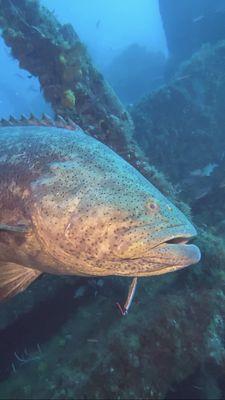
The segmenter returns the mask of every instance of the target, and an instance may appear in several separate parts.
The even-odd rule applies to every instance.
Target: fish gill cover
[[[115,305],[119,301],[125,301],[129,278],[75,277],[59,277],[44,275],[25,291],[0,306],[0,398],[96,398],[144,398],[148,399],[191,398],[225,398],[225,392],[225,292],[225,246],[224,197],[225,193],[224,172],[224,126],[225,6],[224,1],[182,0],[152,2],[152,11],[145,0],[137,3],[133,0],[120,8],[119,2],[109,2],[105,9],[101,0],[91,3],[82,1],[86,17],[91,7],[95,8],[93,28],[85,33],[93,62],[86,48],[73,29],[78,26],[81,33],[80,17],[73,21],[74,28],[65,21],[65,4],[55,12],[51,11],[52,2],[45,2],[50,8],[44,8],[39,2],[31,0],[0,0],[0,24],[2,37],[21,67],[27,71],[26,81],[38,77],[43,95],[52,107],[51,114],[59,115],[57,124],[63,128],[70,125],[71,120],[92,136],[110,147],[130,163],[180,209],[197,228],[198,237],[195,243],[201,248],[202,259],[199,264],[172,274],[140,279],[131,310],[126,317],[122,317]],[[109,66],[100,60],[90,38],[107,37],[103,10],[118,21],[119,14],[124,26],[129,18],[136,23],[146,21],[147,16],[160,10],[167,41],[169,54],[164,66],[165,72],[158,77],[151,71],[154,84],[149,86],[150,92],[135,105],[123,105],[130,94],[117,89],[122,75],[115,76],[111,82],[121,99],[117,98],[103,76],[120,58],[130,71],[125,88],[134,85],[134,103],[143,89],[138,84],[140,75],[146,74],[146,88],[151,79],[145,69],[132,68],[129,57],[124,57],[128,48],[133,48],[138,58],[137,41],[144,46],[137,29],[133,29],[132,42],[125,42],[119,37],[116,52],[110,41],[119,24],[108,31],[109,48],[103,59],[110,53]],[[11,148],[11,161],[19,166],[26,162],[33,174],[42,172],[43,163],[38,166],[39,156],[54,153],[53,137],[59,138],[60,128],[56,131],[48,117],[43,117],[40,127],[36,126],[35,131],[42,132],[52,129],[52,134],[45,146],[53,146],[50,152],[43,149],[47,135],[37,148],[34,160],[31,156],[35,148],[28,150],[34,130],[30,126],[39,124],[32,115],[28,121],[23,115],[19,123],[13,119],[2,121],[4,136],[3,147],[16,133],[12,125],[23,125],[15,129],[28,136],[27,140]],[[15,227],[14,214],[8,210],[8,224],[1,220],[2,242],[7,243],[8,232],[14,235],[15,247],[24,243],[21,233],[30,240],[32,236],[23,216]],[[13,173],[21,179],[28,179],[28,175],[9,169],[2,170],[0,184],[5,183],[1,196],[6,198],[9,210],[13,194],[21,198],[16,186],[7,184],[6,177]],[[58,176],[60,157],[67,156],[66,165],[70,164],[70,148],[65,155],[60,143],[58,160],[50,165],[57,184],[67,183]],[[7,91],[1,84],[1,116],[6,117],[4,108]],[[71,15],[82,6],[68,1],[66,5]],[[37,185],[43,188],[49,178],[46,174],[44,181],[37,180]],[[7,154],[2,149],[1,166],[5,163]],[[156,50],[164,51],[159,38]],[[1,64],[0,71],[6,73],[7,65]],[[53,228],[48,232],[47,239],[55,232]],[[28,195],[25,189],[22,193],[23,200]],[[31,106],[24,113],[34,112]],[[153,49],[148,46],[147,55]],[[142,55],[142,63],[148,62]],[[98,63],[99,72],[93,64]],[[46,212],[46,203],[41,204]],[[14,275],[7,276],[14,281]],[[96,250],[102,247],[97,243]],[[64,18],[65,23],[58,22]]]

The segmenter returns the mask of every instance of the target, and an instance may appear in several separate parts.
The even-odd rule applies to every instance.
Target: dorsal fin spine
[[[41,119],[38,119],[32,114],[28,117],[22,114],[19,120],[10,115],[9,119],[3,119],[5,118],[0,119],[0,127],[13,126],[44,126],[61,128],[69,130],[75,130],[80,129],[78,125],[73,121],[69,118],[66,121],[62,116],[58,115],[57,116],[55,120],[43,113]]]

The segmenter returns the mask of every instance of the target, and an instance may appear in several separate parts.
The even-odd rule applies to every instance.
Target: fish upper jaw
[[[165,229],[165,230],[162,229],[159,233],[156,241],[154,246],[152,248],[156,247],[162,244],[186,244],[197,236],[197,232],[195,228],[192,224],[188,222],[187,224],[180,224],[174,225]]]

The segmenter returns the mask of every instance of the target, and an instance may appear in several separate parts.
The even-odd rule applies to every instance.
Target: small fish
[[[0,301],[8,298],[24,290],[43,273],[100,277],[114,275],[134,278],[123,311],[129,310],[138,277],[159,275],[181,269],[200,260],[200,251],[195,245],[187,243],[196,235],[196,230],[183,214],[146,179],[135,169],[108,147],[86,134],[71,121],[67,123],[61,118],[55,123],[46,117],[41,123],[32,117],[28,120],[23,116],[19,122],[13,118],[0,124]]]
[[[193,170],[190,174],[193,176],[205,177],[209,177],[218,166],[218,164],[216,163],[210,163],[204,167],[200,169]]]
[[[19,73],[15,73],[15,76],[21,79],[25,79],[25,77]]]
[[[99,29],[101,22],[100,18],[96,23],[96,29]]]
[[[88,341],[86,342],[93,343],[97,343],[100,341],[98,339],[90,338],[86,340]]]
[[[31,85],[27,88],[31,91],[34,92],[38,93],[37,92],[40,90],[36,88],[32,85]]]
[[[193,23],[196,23],[201,21],[206,17],[203,15],[201,15],[197,17],[192,20]]]
[[[221,188],[221,189],[225,188],[225,180],[223,179],[219,184],[219,188]]]
[[[193,388],[198,390],[200,391],[204,390],[202,389],[204,388],[196,385],[192,385]]]
[[[176,77],[176,81],[182,81],[186,79],[188,79],[192,76],[190,75],[182,75],[184,76],[180,76]]]
[[[86,286],[81,286],[77,289],[76,290],[73,297],[75,298],[73,299],[77,299],[80,298],[84,296],[87,289]]]
[[[225,13],[225,7],[221,5],[221,6],[217,8],[214,12],[217,13]]]

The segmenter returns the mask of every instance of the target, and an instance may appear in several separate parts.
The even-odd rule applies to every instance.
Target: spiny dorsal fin
[[[41,275],[41,272],[39,271],[28,268],[12,263],[0,263],[0,301],[3,301],[23,291],[37,278]]]
[[[12,124],[14,124],[18,123],[18,120],[14,118],[14,117],[10,115],[9,120]]]
[[[42,114],[42,118],[38,119],[32,114],[29,115],[31,116],[27,117],[25,115],[21,115],[20,119],[17,119],[10,115],[9,119],[0,119],[0,127],[15,126],[40,126],[54,127],[66,129],[71,130],[75,130],[80,129],[78,125],[73,121],[69,118],[66,121],[62,116],[58,115],[54,121],[50,116],[49,116],[45,114]]]

